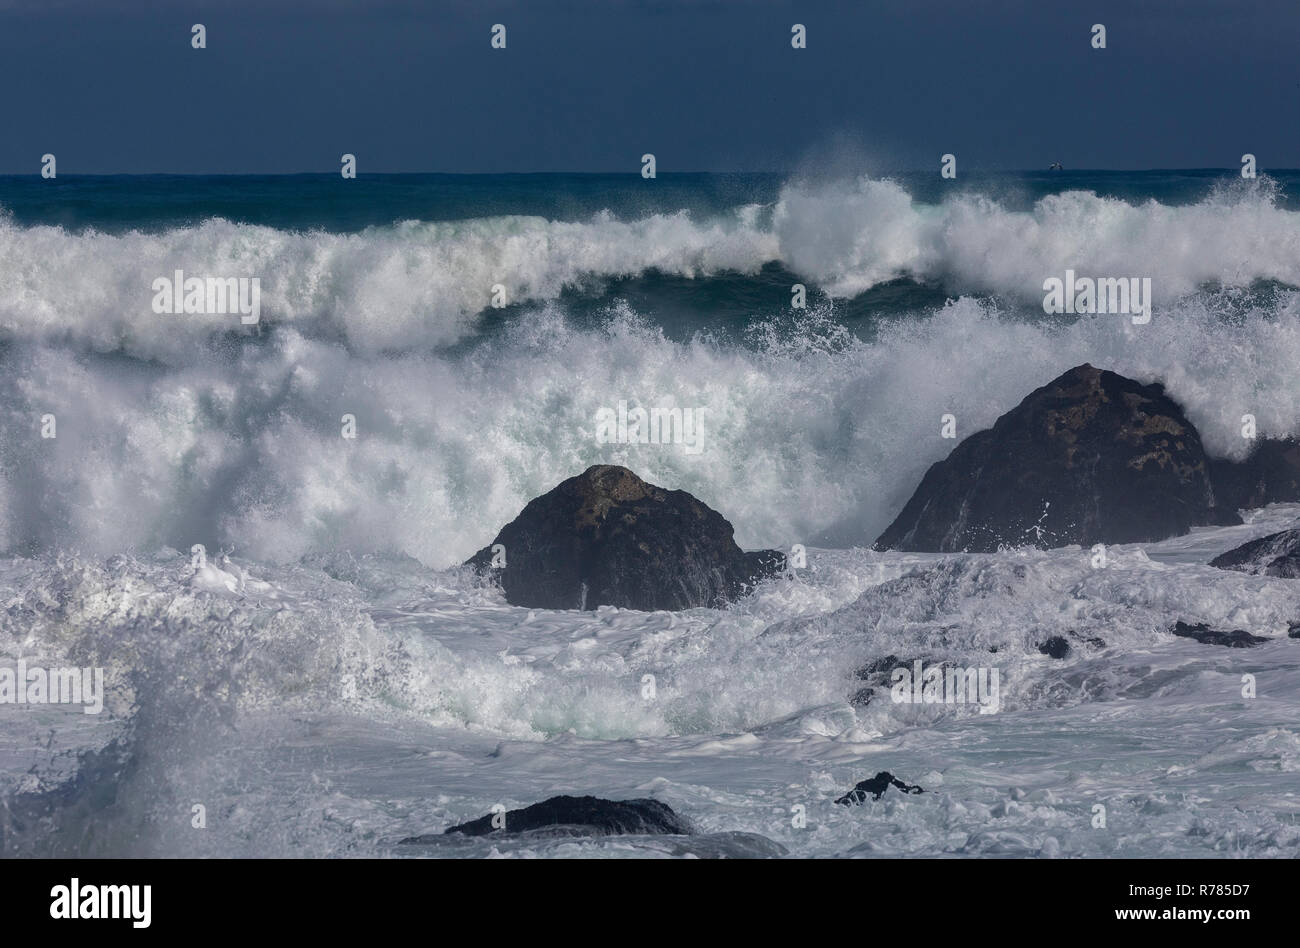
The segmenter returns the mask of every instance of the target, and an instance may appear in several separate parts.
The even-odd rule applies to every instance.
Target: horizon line
[[[62,172],[55,178],[122,177],[332,177],[340,175],[338,170],[325,171],[259,171],[213,172],[202,171]],[[495,171],[475,172],[453,171],[377,171],[359,172],[356,177],[437,176],[457,177],[610,176],[642,177],[639,170],[619,171],[599,171],[574,170],[570,171]],[[1240,172],[1240,166],[1222,166],[1126,168],[1066,168],[1054,170],[1049,167],[987,169],[963,172],[963,176],[1047,172],[1055,174],[1083,173],[1202,172]],[[786,176],[801,173],[795,170],[763,171],[739,170],[713,171],[695,170],[659,171],[656,177],[679,175],[753,175]],[[885,171],[862,170],[862,174],[875,175],[908,174],[937,174],[936,169],[898,168]],[[0,178],[43,178],[39,170],[34,172],[0,172]],[[1278,167],[1258,170],[1260,175],[1275,172],[1300,172],[1300,168]]]

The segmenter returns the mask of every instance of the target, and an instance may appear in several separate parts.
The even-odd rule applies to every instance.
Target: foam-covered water
[[[394,841],[561,792],[658,796],[711,833],[757,833],[796,854],[1297,854],[1297,718],[1299,584],[1209,569],[1212,555],[1295,521],[1294,507],[1254,513],[1249,524],[1116,551],[1101,571],[1081,549],[942,558],[866,551],[930,465],[950,451],[939,418],[954,413],[960,438],[988,425],[1037,386],[1084,360],[1169,388],[1217,455],[1243,454],[1242,414],[1256,415],[1260,435],[1299,434],[1300,218],[1279,182],[1225,179],[1175,202],[1072,185],[1025,199],[1009,185],[921,200],[900,180],[790,181],[756,201],[545,216],[521,213],[288,230],[238,218],[97,227],[6,217],[0,235],[0,658],[106,668],[107,711],[0,706],[1,848],[25,854],[687,854],[642,842],[488,842],[409,850]],[[688,490],[730,518],[742,547],[811,547],[809,569],[726,610],[554,612],[515,609],[455,568],[535,496],[594,463],[625,463],[651,482]],[[999,713],[849,702],[861,664],[893,653],[999,668],[1003,703]],[[1066,320],[1042,315],[1042,281],[1072,268],[1082,275],[1152,277],[1156,312],[1145,327],[1117,315]],[[154,315],[150,282],[180,267],[191,275],[260,276],[263,317]],[[595,413],[620,401],[705,410],[704,447],[600,444]],[[848,811],[829,801],[882,768],[933,792]],[[1255,650],[1227,650],[1169,636],[1176,619],[1270,636]],[[752,852],[753,838],[718,836],[695,854]],[[1075,632],[1067,659],[1046,658],[1036,644]],[[809,309],[789,309],[793,281],[809,286]],[[210,564],[196,573],[187,550],[204,543]],[[488,306],[495,283],[507,287],[508,309]],[[190,826],[193,805],[207,807],[208,829]],[[356,416],[357,439],[341,438],[342,415]],[[1257,676],[1257,698],[1241,697],[1244,673]],[[808,829],[790,826],[796,804],[808,808]],[[1096,803],[1108,807],[1108,829],[1092,827]],[[45,414],[57,418],[57,438],[40,437]]]

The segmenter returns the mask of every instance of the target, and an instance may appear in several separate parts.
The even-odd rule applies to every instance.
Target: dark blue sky
[[[654,152],[660,171],[788,170],[831,153],[849,153],[875,170],[937,167],[941,153],[954,152],[961,171],[1038,168],[1058,159],[1071,168],[1236,167],[1243,151],[1256,154],[1261,170],[1300,166],[1300,0],[1036,0],[854,0],[850,2],[531,0],[520,2],[230,0],[220,3],[152,3],[147,0],[0,0],[0,173],[34,173],[46,151],[57,155],[59,173],[231,173],[336,171],[341,153],[354,152],[364,172],[638,171],[641,154]],[[208,49],[190,48],[190,26],[200,21],[208,28]],[[808,49],[790,48],[790,25],[807,25]],[[1091,49],[1090,26],[1105,23],[1109,48]],[[507,50],[490,49],[490,27],[507,26]]]

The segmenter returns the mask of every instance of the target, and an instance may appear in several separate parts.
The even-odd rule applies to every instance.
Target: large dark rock
[[[876,548],[931,552],[992,552],[1002,547],[1083,545],[1153,541],[1186,534],[1192,526],[1241,523],[1234,508],[1217,503],[1209,473],[1209,463],[1196,430],[1159,384],[1145,385],[1085,363],[1035,391],[988,429],[969,436],[944,460],[932,465],[903,511],[876,542]]]
[[[649,798],[620,801],[612,801],[590,796],[557,796],[524,808],[504,813],[504,827],[498,830],[492,825],[493,815],[489,814],[478,819],[448,828],[444,833],[483,836],[496,832],[513,833],[542,831],[556,835],[579,836],[640,835],[688,835],[694,833],[694,827],[665,804]],[[405,843],[421,843],[427,837],[412,837],[401,841]]]
[[[1210,561],[1210,566],[1228,570],[1235,570],[1257,575],[1265,575],[1286,578],[1300,578],[1300,529],[1292,529],[1272,534],[1249,542],[1226,552]]]
[[[1235,509],[1255,509],[1271,503],[1300,502],[1300,443],[1292,439],[1263,439],[1258,442],[1245,461],[1234,461],[1223,459],[1211,461],[1211,476],[1217,498],[1220,503]]]
[[[647,483],[626,467],[594,466],[528,503],[517,518],[501,530],[496,539],[467,562],[478,570],[495,574],[510,604],[534,608],[595,609],[603,604],[648,611],[722,605],[740,597],[758,581],[785,569],[785,556],[777,550],[744,553],[734,542],[732,525],[718,513],[683,490],[667,490]],[[493,569],[493,545],[504,546],[505,567]]]

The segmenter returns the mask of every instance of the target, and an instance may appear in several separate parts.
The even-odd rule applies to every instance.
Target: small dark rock
[[[1041,548],[1160,540],[1188,533],[1192,526],[1240,524],[1235,507],[1217,502],[1210,475],[1209,462],[1195,427],[1159,384],[1146,385],[1085,363],[1031,393],[990,428],[967,437],[945,459],[932,465],[899,516],[876,541],[875,549],[929,552],[993,552],[1003,547],[1034,546]]]
[[[1272,534],[1247,543],[1228,551],[1213,559],[1209,565],[1217,568],[1245,572],[1256,575],[1265,575],[1283,578],[1300,578],[1300,529],[1292,529]]]
[[[1037,645],[1038,650],[1043,654],[1055,659],[1061,659],[1065,657],[1070,650],[1070,646],[1067,640],[1062,636],[1056,635]]]
[[[496,831],[492,824],[492,814],[446,829],[443,835],[456,833],[473,836],[483,836],[495,833],[512,833],[543,831],[556,835],[574,836],[645,835],[688,835],[695,832],[690,823],[660,801],[645,798],[622,801],[612,801],[590,796],[575,797],[562,795],[504,814],[504,828]],[[419,843],[428,840],[428,836],[403,839],[401,843]]]
[[[874,801],[879,799],[891,785],[908,794],[918,794],[924,792],[922,788],[918,786],[905,784],[888,772],[878,772],[875,777],[858,783],[851,791],[834,802],[840,806],[859,805],[865,802],[869,793]]]
[[[1294,622],[1289,624],[1288,631],[1288,637],[1291,638],[1300,639],[1300,622]]]
[[[1224,631],[1211,629],[1207,624],[1201,623],[1193,625],[1178,621],[1170,631],[1177,636],[1190,638],[1202,643],[1237,648],[1251,647],[1269,641],[1266,637],[1255,636],[1243,630]]]
[[[533,608],[593,610],[603,605],[649,611],[723,605],[744,595],[755,583],[785,570],[786,556],[775,549],[745,553],[733,541],[733,527],[723,516],[684,491],[664,489],[647,483],[624,466],[594,466],[528,503],[516,519],[502,529],[495,540],[466,563],[497,578],[509,604]],[[493,546],[504,546],[505,567],[493,569]]]

